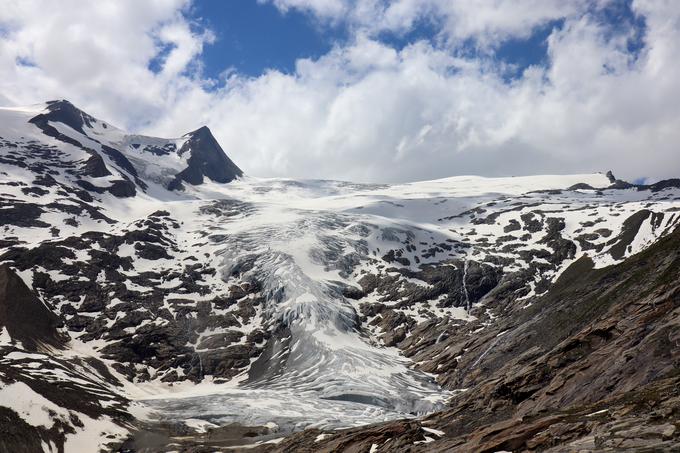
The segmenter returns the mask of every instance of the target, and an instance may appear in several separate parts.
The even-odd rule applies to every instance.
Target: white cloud
[[[479,0],[473,1],[447,0],[268,0],[283,12],[295,9],[314,15],[320,20],[335,23],[344,22],[362,32],[371,35],[386,31],[401,33],[407,32],[420,22],[425,21],[434,23],[439,27],[441,36],[453,44],[470,38],[475,40],[480,47],[492,47],[502,41],[511,37],[528,37],[536,27],[561,19],[581,14],[589,6],[595,7],[608,0]]]
[[[258,0],[258,2],[263,3],[270,1],[280,10],[285,13],[292,9],[295,9],[311,13],[325,20],[336,20],[348,13],[350,6],[345,0]]]
[[[6,31],[0,42],[0,91],[15,103],[37,102],[55,98],[67,98],[80,105],[92,109],[115,122],[133,124],[158,115],[167,107],[158,99],[179,97],[185,90],[200,89],[192,76],[182,73],[201,52],[203,43],[212,39],[211,33],[192,33],[188,22],[182,12],[187,0],[158,0],[141,2],[133,0],[106,0],[87,2],[77,0],[49,1],[27,0],[16,1],[4,0],[0,9],[0,27]],[[160,56],[165,57],[160,74],[149,70],[149,63]]]
[[[201,47],[212,39],[212,33],[196,29],[187,18],[185,2],[149,2],[141,12],[138,2],[83,2],[9,3],[0,13],[2,28],[12,27],[0,43],[0,92],[16,104],[65,97],[99,117],[171,137],[208,123],[228,154],[249,174],[264,176],[292,176],[382,181],[402,181],[465,174],[501,175],[608,170],[626,178],[678,176],[680,135],[680,12],[675,1],[636,0],[632,6],[648,23],[644,46],[637,59],[626,50],[627,30],[614,31],[581,2],[483,1],[472,11],[469,2],[394,1],[388,7],[379,1],[277,0],[278,8],[303,8],[326,21],[339,21],[339,11],[379,18],[375,29],[407,30],[413,21],[436,14],[442,23],[442,31],[454,47],[423,41],[396,50],[377,40],[376,35],[356,22],[354,39],[316,60],[299,60],[292,75],[272,70],[252,79],[232,72],[225,86],[215,87],[200,75]],[[519,78],[509,82],[502,77],[503,66],[490,57],[456,57],[455,42],[472,37],[482,46],[493,48],[501,39],[527,35],[529,29],[561,16],[564,27],[553,30],[548,40],[548,67],[530,67]],[[151,61],[164,56],[159,73],[147,69]]]

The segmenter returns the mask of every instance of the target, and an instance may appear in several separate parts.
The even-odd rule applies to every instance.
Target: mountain
[[[674,448],[678,445],[676,290],[677,225],[680,220],[680,180],[669,180],[650,185],[632,185],[608,173],[497,178],[466,176],[396,185],[314,180],[262,179],[244,175],[205,127],[173,140],[130,134],[87,114],[64,100],[36,106],[0,110],[0,451],[214,451],[247,444],[257,451],[474,451],[618,448]]]
[[[203,183],[206,177],[215,182],[226,183],[243,176],[243,172],[227,157],[206,126],[176,139],[164,139],[128,134],[81,111],[68,101],[61,100],[25,109],[3,109],[0,114],[7,126],[3,140],[8,151],[5,157],[6,163],[20,161],[27,157],[17,147],[32,150],[27,168],[37,174],[44,175],[48,180],[55,175],[59,175],[59,182],[97,194],[107,192],[117,197],[134,197],[138,191],[157,194],[164,191],[185,190],[184,182],[195,186]],[[90,197],[81,191],[74,194],[86,198],[82,201],[89,202]],[[25,129],[24,122],[31,124],[36,128]],[[44,141],[50,138],[49,144]]]

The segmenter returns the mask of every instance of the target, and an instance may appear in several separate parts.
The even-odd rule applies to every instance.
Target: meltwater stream
[[[410,368],[412,362],[400,355],[398,349],[382,347],[363,331],[356,310],[343,296],[333,275],[340,279],[348,262],[359,263],[351,258],[367,254],[368,228],[358,228],[353,217],[320,212],[308,213],[274,225],[252,219],[262,214],[253,209],[242,221],[247,227],[240,228],[239,220],[223,218],[222,226],[228,234],[213,235],[220,241],[223,264],[222,275],[226,282],[237,268],[240,278],[257,280],[261,285],[266,301],[262,314],[263,327],[274,332],[262,355],[252,363],[247,377],[236,388],[222,389],[216,384],[214,394],[181,398],[154,399],[146,402],[165,420],[176,421],[199,419],[218,425],[237,423],[252,426],[275,423],[283,433],[314,427],[331,429],[354,426],[427,413],[440,408],[446,395],[431,376]]]

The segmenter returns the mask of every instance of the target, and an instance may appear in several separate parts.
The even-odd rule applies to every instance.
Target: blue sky
[[[194,26],[209,28],[214,34],[214,41],[204,47],[201,60],[206,77],[220,79],[226,73],[236,72],[251,77],[260,76],[264,71],[273,69],[286,73],[294,73],[296,60],[302,58],[316,59],[329,52],[334,45],[342,45],[352,39],[351,25],[341,20],[331,23],[322,21],[309,12],[296,9],[281,10],[271,3],[247,0],[220,1],[216,0],[196,0],[187,13],[195,22]],[[537,25],[525,36],[506,38],[496,43],[492,49],[480,49],[474,39],[466,40],[450,51],[455,54],[491,58],[509,65],[505,75],[507,82],[521,75],[522,71],[532,65],[547,66],[548,39],[551,33],[564,27],[564,19],[560,18]],[[645,29],[644,17],[633,14],[632,0],[617,0],[608,3],[606,7],[592,11],[593,17],[610,28],[612,32],[628,31],[631,35],[628,43],[631,53],[640,52]],[[396,49],[420,40],[441,44],[441,31],[436,17],[428,17],[417,20],[409,30],[381,31],[375,35],[376,39]]]
[[[676,177],[680,159],[680,1],[654,0],[327,0],[100,0],[92,3],[80,0],[4,0],[0,13],[0,104],[21,105],[66,98],[87,112],[133,132],[173,137],[207,124],[230,157],[249,175],[399,182],[469,174],[489,176],[579,173],[610,170],[626,179]]]
[[[234,1],[200,0],[193,3],[189,13],[199,26],[208,28],[216,34],[214,42],[205,46],[201,59],[206,76],[217,79],[226,72],[236,71],[247,76],[255,77],[270,69],[290,73],[294,72],[296,60],[302,58],[318,58],[325,54],[335,45],[341,45],[352,38],[347,23],[322,23],[310,14],[293,9],[283,12],[270,3],[238,0]],[[561,19],[538,27],[529,37],[512,38],[502,42],[494,52],[494,57],[514,66],[514,71],[520,71],[530,65],[546,63],[547,40],[554,27],[561,27]],[[437,43],[439,30],[433,20],[420,20],[407,32],[384,31],[378,34],[376,38],[397,50],[420,39]],[[477,52],[474,42],[469,42],[455,52],[469,55]]]
[[[219,78],[225,71],[234,70],[249,76],[258,76],[268,69],[275,69],[289,73],[295,70],[295,61],[299,58],[317,58],[328,52],[335,42],[346,39],[346,35],[341,27],[323,28],[308,15],[295,10],[283,13],[270,3],[260,3],[255,1],[231,0],[226,1],[210,0],[201,0],[194,3],[189,13],[201,26],[210,28],[215,33],[215,42],[205,47],[202,58],[206,75],[213,78]]]

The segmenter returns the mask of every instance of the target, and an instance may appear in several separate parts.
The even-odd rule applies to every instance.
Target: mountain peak
[[[126,185],[131,186],[133,180],[143,191],[149,186],[143,181],[146,176],[152,181],[161,184],[170,190],[183,189],[183,181],[195,186],[202,184],[205,176],[217,183],[228,183],[244,174],[227,156],[208,127],[203,126],[184,135],[183,145],[178,149],[177,139],[167,139],[126,134],[122,131],[114,131],[113,135],[102,133],[100,129],[107,129],[107,125],[81,110],[65,98],[46,102],[43,109],[28,121],[42,130],[44,134],[80,149],[89,155],[85,168],[81,169],[83,174],[96,178],[113,175],[111,170],[117,168]],[[187,165],[184,169],[178,168],[176,157],[164,160],[160,158],[175,151]],[[61,130],[59,124],[67,127],[99,145],[88,145],[76,135]],[[91,191],[104,190],[100,187],[85,182]],[[125,193],[135,194],[131,189]]]
[[[185,135],[188,139],[180,149],[179,154],[189,153],[188,167],[177,175],[168,188],[172,190],[182,188],[182,181],[195,185],[203,184],[204,176],[216,182],[223,183],[228,183],[239,177],[243,176],[243,172],[225,153],[207,126],[203,126]]]
[[[194,137],[196,136],[213,137],[211,130],[206,126],[204,125],[197,129],[186,134],[184,135]]]
[[[32,119],[33,122],[45,122],[43,121],[59,122],[68,126],[76,131],[84,134],[84,126],[91,127],[92,123],[97,121],[91,116],[79,109],[68,100],[62,99],[60,100],[54,100],[46,102],[48,112],[39,115]]]
[[[71,102],[66,99],[58,99],[56,100],[51,100],[46,102],[46,103],[50,109],[69,108],[76,108]]]

